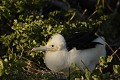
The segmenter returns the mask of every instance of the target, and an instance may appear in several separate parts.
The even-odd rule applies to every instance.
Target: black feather
[[[95,35],[95,33],[97,30],[97,29],[96,27],[93,31],[89,32],[77,32],[73,34],[70,36],[69,35],[67,39],[66,37],[66,45],[68,50],[70,50],[75,47],[77,50],[84,49],[93,48],[97,45],[95,44],[102,44],[98,42],[91,42],[97,38],[99,37]]]

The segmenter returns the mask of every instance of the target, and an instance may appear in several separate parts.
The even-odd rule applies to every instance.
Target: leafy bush
[[[43,54],[35,52],[31,52],[31,49],[36,46],[45,45],[50,36],[55,33],[60,33],[66,37],[70,34],[76,31],[88,31],[92,30],[95,26],[99,26],[101,30],[97,32],[99,33],[104,32],[103,34],[106,38],[110,38],[112,37],[108,34],[111,33],[111,28],[110,30],[108,22],[109,23],[113,24],[111,26],[112,28],[115,23],[117,27],[120,24],[115,22],[111,23],[114,19],[118,19],[115,14],[110,16],[105,14],[97,13],[101,15],[98,15],[96,19],[94,14],[89,16],[94,16],[93,18],[89,17],[89,18],[84,17],[85,15],[82,17],[79,16],[77,10],[71,8],[67,10],[61,9],[57,7],[56,8],[52,10],[50,6],[50,1],[45,0],[30,0],[32,1],[26,0],[19,0],[21,1],[15,0],[2,0],[0,3],[0,26],[1,32],[0,43],[1,47],[0,52],[0,78],[4,80],[10,80],[10,79],[14,80],[18,79],[27,80],[36,80],[40,79],[47,80],[56,80],[55,76],[53,74],[45,73],[47,74],[39,73],[39,69],[37,70],[35,65],[28,62],[32,62],[31,61],[37,64],[37,66],[39,65],[45,67],[43,60]],[[107,79],[120,79],[120,78],[118,78],[120,73],[120,64],[116,64],[112,65],[113,72],[112,75],[109,71],[103,74],[102,70],[108,68],[108,64],[113,60],[114,56],[115,55],[113,55],[105,59],[101,57],[101,60],[99,65],[98,65],[96,70],[92,72],[87,71],[83,72],[78,72],[76,71],[70,74],[70,78],[73,79],[77,77],[84,80],[92,80],[90,79],[96,80],[103,79],[101,80]],[[113,38],[117,38],[118,32],[113,33],[115,34],[111,34]],[[115,32],[117,29],[119,32],[120,28],[115,28]],[[56,5],[51,4],[52,7]],[[113,17],[112,21],[111,16],[114,16]],[[114,53],[117,54],[117,52]],[[26,70],[29,69],[31,70]]]

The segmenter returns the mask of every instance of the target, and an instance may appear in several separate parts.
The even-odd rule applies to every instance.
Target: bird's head
[[[66,49],[66,44],[65,40],[63,36],[59,34],[56,34],[52,36],[47,43],[47,45],[38,47],[32,49],[32,51],[56,51],[64,49]]]

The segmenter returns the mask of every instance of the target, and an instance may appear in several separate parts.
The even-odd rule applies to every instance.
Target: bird
[[[70,65],[75,64],[80,70],[84,71],[86,69],[90,70],[88,71],[92,71],[94,70],[96,66],[99,62],[101,56],[106,57],[106,44],[105,40],[103,36],[99,36],[95,35],[96,30],[94,30],[90,32],[76,32],[73,34],[65,38],[62,34],[57,33],[52,36],[51,37],[48,41],[46,45],[44,46],[36,47],[31,50],[34,51],[45,51],[44,57],[44,61],[46,65],[51,71],[56,72],[62,72],[68,74],[70,68],[72,71],[73,67]]]

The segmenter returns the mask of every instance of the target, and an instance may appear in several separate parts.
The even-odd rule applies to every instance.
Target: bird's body
[[[72,44],[72,40],[75,41],[75,39],[71,38],[69,38],[69,40],[65,40],[65,39],[62,35],[58,34],[56,34],[52,36],[49,40],[46,46],[36,47],[38,48],[33,48],[32,51],[46,51],[44,59],[47,67],[51,70],[55,72],[63,72],[67,73],[69,69],[70,66],[71,68],[71,64],[74,64],[82,70],[86,69],[86,68],[90,70],[91,71],[95,69],[96,64],[100,63],[99,62],[100,56],[104,56],[104,57],[106,56],[105,43],[104,38],[102,37],[94,37],[91,41],[90,46],[92,43],[95,44],[93,48],[93,45],[92,48],[88,47],[90,48],[80,49],[78,44],[79,44],[80,42],[77,44],[78,43],[73,42],[75,43]],[[77,42],[78,42],[79,39],[77,39]],[[69,44],[67,45],[66,43],[67,43]],[[71,45],[73,46],[69,46],[71,47],[68,46]],[[77,47],[74,46],[78,45],[77,46]],[[65,41],[69,41],[67,42]],[[88,43],[87,44],[88,46]]]

